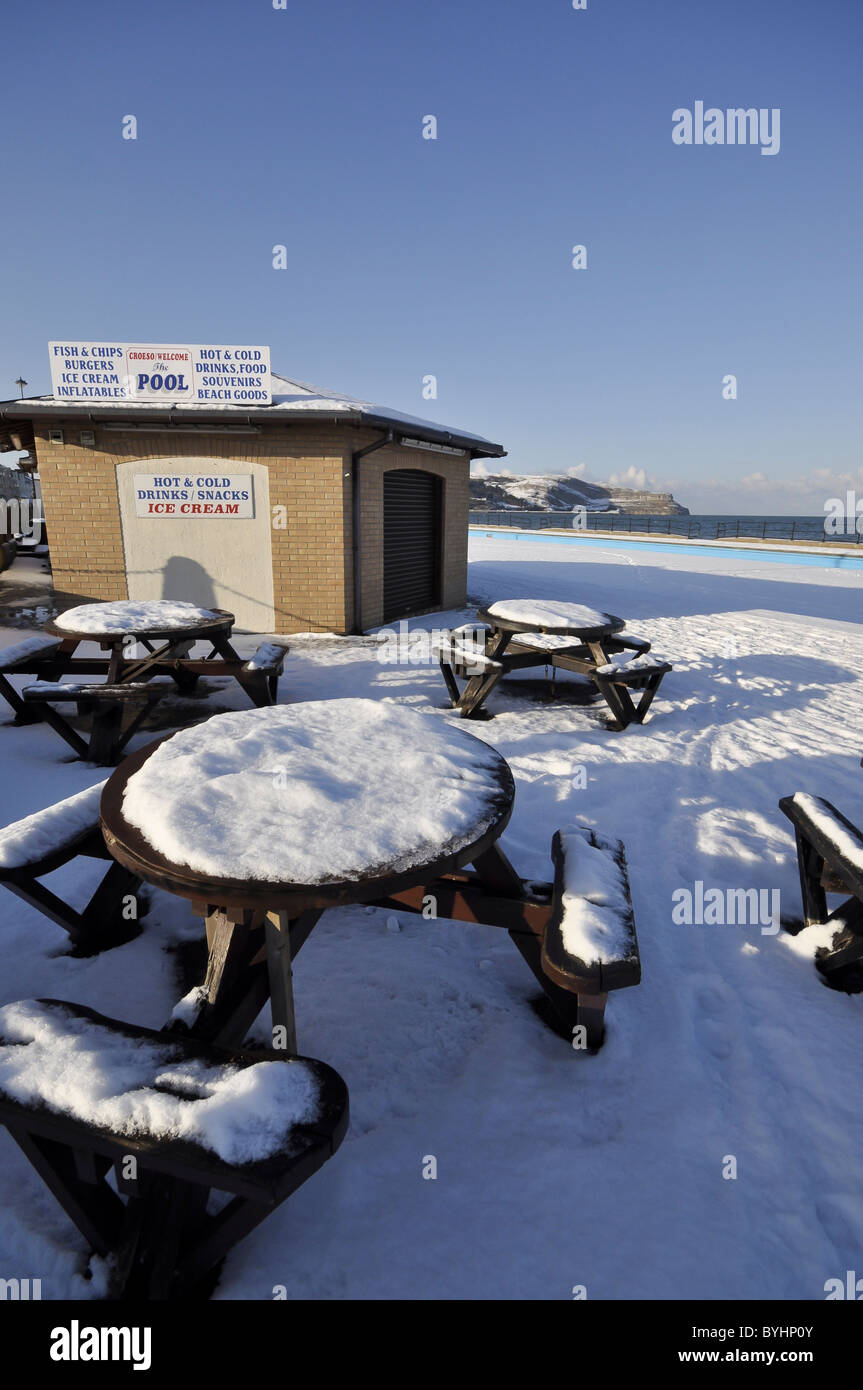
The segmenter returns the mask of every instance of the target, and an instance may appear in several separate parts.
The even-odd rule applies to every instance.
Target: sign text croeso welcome
[[[268,347],[103,343],[79,343],[49,343],[53,393],[56,398],[75,400],[133,400],[167,404],[271,404],[270,351]]]
[[[251,475],[209,476],[179,476],[135,474],[133,479],[136,517],[221,517],[252,518],[254,514],[253,480]]]

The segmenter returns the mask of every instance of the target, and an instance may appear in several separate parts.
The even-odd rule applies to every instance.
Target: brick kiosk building
[[[272,405],[166,405],[128,400],[106,403],[39,397],[0,403],[0,449],[30,449],[39,469],[56,592],[93,600],[179,598],[234,611],[238,627],[261,632],[330,631],[357,632],[422,611],[463,606],[466,594],[470,461],[476,457],[502,457],[506,451],[485,439],[273,375]],[[240,506],[189,499],[248,496]]]

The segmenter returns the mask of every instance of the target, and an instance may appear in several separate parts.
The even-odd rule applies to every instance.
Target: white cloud
[[[822,467],[797,476],[774,477],[760,469],[738,477],[675,479],[664,484],[691,512],[741,514],[822,514],[828,499],[839,497],[844,501],[846,492],[851,491],[863,499],[863,466],[848,472]]]
[[[631,465],[623,473],[612,473],[606,481],[612,487],[626,488],[640,491],[648,488],[648,477],[644,469]]]

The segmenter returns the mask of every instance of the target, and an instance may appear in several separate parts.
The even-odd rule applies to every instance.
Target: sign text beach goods
[[[269,347],[103,343],[49,343],[53,393],[56,398],[72,400],[143,401],[159,404],[271,404],[270,353]]]
[[[194,475],[134,474],[135,514],[140,517],[161,517],[172,516],[184,518],[211,516],[250,518],[254,516],[254,501],[252,475],[214,473],[210,475]]]

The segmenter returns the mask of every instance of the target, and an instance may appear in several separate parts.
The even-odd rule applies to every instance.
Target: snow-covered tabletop
[[[168,885],[191,896],[195,880],[248,883],[255,896],[266,894],[265,884],[289,893],[295,887],[346,884],[393,877],[463,853],[508,819],[514,787],[506,762],[492,747],[435,715],[421,714],[386,700],[336,699],[218,715],[130,758],[110,779],[102,802],[102,816],[112,850],[127,864],[130,853],[147,877],[148,856],[158,855],[156,881],[165,882],[164,865],[178,874]]]
[[[80,605],[70,609],[57,617],[51,626],[59,635],[84,636],[100,639],[137,635],[143,636],[197,629],[221,623],[230,615],[177,600],[131,600]]]
[[[515,630],[536,631],[577,635],[597,631],[608,633],[620,631],[624,625],[621,619],[583,605],[550,600],[512,599],[495,602],[481,614],[495,625]]]

